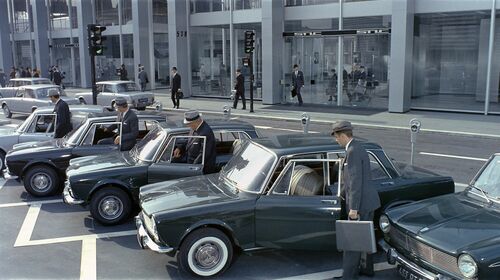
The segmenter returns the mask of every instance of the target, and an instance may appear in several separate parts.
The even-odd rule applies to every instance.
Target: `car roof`
[[[242,130],[246,131],[251,130],[255,130],[255,127],[251,124],[247,122],[239,120],[210,119],[206,119],[205,122],[214,130]],[[188,126],[183,123],[183,120],[171,121],[173,120],[167,120],[167,122],[161,124],[161,127],[169,133],[185,132],[191,130]]]
[[[109,84],[113,85],[120,84],[131,83],[136,84],[132,81],[125,81],[117,80],[115,81],[103,81],[95,83],[97,84]]]
[[[35,85],[26,85],[19,87],[22,89],[30,89],[34,90],[42,88],[59,88],[61,87],[57,85],[47,84],[37,84]]]
[[[143,111],[138,111],[134,110],[138,118],[143,119],[147,119],[156,120],[163,123],[167,120],[167,115],[164,113],[159,112]],[[117,112],[111,111],[107,111],[103,112],[91,114],[93,115],[88,119],[92,122],[95,122],[107,120],[116,120],[117,116]]]
[[[47,78],[13,78],[9,80],[18,81],[28,81],[43,80],[47,80],[51,81]]]
[[[308,153],[341,150],[345,149],[339,145],[331,135],[325,134],[284,134],[282,135],[274,135],[269,137],[251,140],[278,154],[276,155],[281,156],[299,153]],[[367,142],[363,139],[355,138],[361,141],[362,145],[367,149],[373,150],[376,149],[383,149],[380,145],[371,142]]]
[[[79,113],[101,113],[105,112],[105,108],[99,105],[69,105],[69,108],[70,112],[74,113],[78,112]],[[38,113],[52,113],[54,109],[54,106],[43,106],[45,107],[40,107],[35,111]]]

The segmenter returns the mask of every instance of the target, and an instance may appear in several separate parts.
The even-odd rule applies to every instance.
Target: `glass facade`
[[[156,87],[163,88],[170,84],[169,60],[168,39],[168,33],[154,33],[154,53],[155,73],[155,77]]]
[[[32,18],[31,5],[27,5],[28,1],[21,0],[19,1],[12,1],[11,7],[13,7],[13,28],[15,33],[21,33],[33,31],[32,30],[30,22]]]
[[[71,22],[69,14],[68,4],[67,0],[49,0],[50,12],[50,29],[53,30],[67,29],[71,28]]]
[[[230,0],[191,0],[190,5],[190,9],[191,13],[202,13],[207,12],[224,11],[229,10],[230,6],[229,5]]]
[[[95,8],[96,22],[101,25],[112,26],[119,24],[119,16],[118,5],[120,0],[95,0]]]
[[[24,41],[16,41],[15,44],[15,53],[16,57],[17,65],[20,69],[22,67],[26,69],[28,67],[32,67],[33,63],[32,56],[33,58],[33,53],[32,44],[30,44],[30,41],[26,40]]]

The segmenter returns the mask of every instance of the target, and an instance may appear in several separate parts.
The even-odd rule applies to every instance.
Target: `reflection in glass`
[[[95,6],[96,12],[95,10],[96,19],[97,23],[103,25],[118,25],[119,23],[118,10],[118,2],[121,0],[95,0]]]
[[[143,161],[152,161],[155,154],[160,147],[162,142],[165,137],[166,132],[157,124],[153,129],[151,129],[149,133],[132,149],[130,153],[137,155],[137,158]]]
[[[484,190],[485,193],[489,196],[500,200],[500,156],[495,156],[489,163],[485,169],[482,172],[475,182],[474,185]]]

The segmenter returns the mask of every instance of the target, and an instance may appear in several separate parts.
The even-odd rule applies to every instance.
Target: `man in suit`
[[[58,89],[50,89],[48,93],[50,99],[55,105],[53,112],[56,113],[56,124],[54,138],[62,138],[72,130],[71,117],[68,104],[60,98],[60,93]]]
[[[99,140],[97,144],[111,144],[120,145],[121,141],[120,151],[129,151],[135,146],[139,131],[138,130],[138,120],[137,116],[134,111],[130,110],[127,102],[123,97],[118,97],[115,101],[115,107],[119,113],[117,117],[117,122],[121,122],[121,138],[120,135],[113,138],[107,138]],[[112,131],[118,127],[116,125],[112,125],[105,129],[106,132]]]
[[[144,66],[141,66],[139,63],[139,72],[138,77],[141,88],[141,90],[143,93],[146,89],[147,83],[149,83],[149,81],[147,73],[145,70]]]
[[[296,63],[293,67],[292,80],[292,85],[293,87],[296,91],[297,99],[298,97],[299,106],[302,106],[303,102],[301,94],[301,90],[304,86],[304,76],[303,72],[299,70],[299,68],[297,64]]]
[[[236,93],[234,97],[233,109],[236,109],[239,98],[241,97],[243,105],[242,109],[245,110],[246,108],[245,90],[244,85],[244,77],[242,74],[240,69],[236,69],[236,82],[235,87]]]
[[[181,88],[181,78],[180,74],[177,73],[177,69],[176,67],[172,67],[171,74],[172,72],[172,81],[171,94],[171,98],[173,103],[173,107],[179,109],[180,104],[180,100],[178,94],[177,95],[178,92]]]
[[[370,163],[368,153],[359,141],[353,139],[352,126],[350,122],[346,121],[339,121],[333,124],[332,134],[340,145],[346,149],[346,156],[343,165],[343,185],[342,196],[345,200],[346,205],[345,210],[349,220],[373,221],[374,211],[381,206],[378,193],[374,187],[370,183]],[[342,279],[358,279],[359,274],[370,276],[374,275],[372,256],[359,252],[344,251],[343,258],[343,274]]]
[[[203,171],[204,174],[208,174],[217,172],[216,163],[216,149],[215,145],[216,143],[214,134],[211,128],[201,117],[201,116],[197,110],[191,110],[184,113],[184,124],[188,125],[191,129],[189,136],[202,136],[206,137],[204,162]],[[186,144],[177,146],[174,151],[174,160],[177,162],[185,162],[189,164],[201,163],[203,154],[203,140],[200,138],[190,138]]]

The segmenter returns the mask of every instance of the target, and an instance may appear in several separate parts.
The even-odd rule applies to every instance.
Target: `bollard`
[[[410,163],[413,167],[414,159],[414,147],[417,140],[417,135],[419,132],[421,127],[421,123],[418,119],[414,118],[415,119],[411,119],[409,123],[410,127],[411,139],[411,154]]]
[[[230,118],[231,112],[231,107],[228,105],[224,105],[223,110],[224,119],[227,120],[231,119]]]
[[[307,113],[304,112],[301,117],[301,121],[303,129],[304,134],[307,134],[309,129],[310,117]]]

